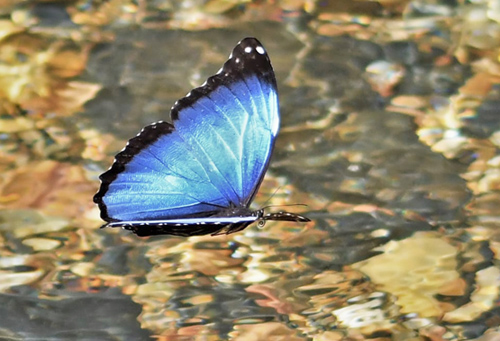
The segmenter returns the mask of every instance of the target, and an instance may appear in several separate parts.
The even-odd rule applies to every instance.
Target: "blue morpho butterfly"
[[[140,236],[167,234],[182,236],[227,234],[239,231],[256,221],[263,223],[268,220],[307,222],[308,218],[288,212],[269,213],[265,214],[263,209],[252,211],[249,206],[256,194],[265,174],[279,128],[279,112],[276,79],[268,55],[259,41],[254,38],[244,38],[234,49],[229,59],[218,73],[210,78],[200,87],[194,89],[185,97],[177,101],[171,109],[171,123],[161,121],[147,126],[135,137],[129,140],[125,148],[117,155],[111,168],[100,176],[101,186],[94,198],[108,227],[121,227],[132,231]]]

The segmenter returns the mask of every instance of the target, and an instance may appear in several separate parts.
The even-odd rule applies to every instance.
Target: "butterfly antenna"
[[[266,201],[264,204],[264,206],[261,206],[260,210],[264,210],[268,208],[279,207],[301,206],[308,207],[308,205],[304,204],[296,203],[298,204],[293,204],[275,205],[266,205],[276,194],[281,188],[281,186],[275,189],[275,190],[272,194]]]
[[[280,185],[280,187],[276,188],[274,192],[271,195],[266,201],[267,202],[265,202],[263,207],[261,207],[261,209],[265,209],[269,207],[271,207],[271,205],[266,205],[276,194],[281,187]]]
[[[297,206],[301,206],[308,207],[308,205],[307,204],[295,203],[296,204],[291,204],[275,205],[267,205],[260,208],[263,209],[264,209],[276,207],[286,207]]]

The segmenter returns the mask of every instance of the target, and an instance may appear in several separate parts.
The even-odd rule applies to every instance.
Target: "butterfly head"
[[[303,222],[308,222],[312,220],[304,216],[288,212],[282,211],[273,213],[269,213],[265,214],[263,209],[256,211],[258,216],[258,223],[259,227],[263,227],[268,220],[280,221]]]

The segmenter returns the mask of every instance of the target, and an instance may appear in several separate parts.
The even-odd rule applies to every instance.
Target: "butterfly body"
[[[124,150],[117,155],[111,168],[100,176],[101,186],[94,199],[101,211],[101,217],[112,227],[122,227],[142,236],[156,234],[191,235],[232,233],[243,229],[255,221],[275,220],[261,210],[253,211],[249,209],[250,204],[256,194],[267,168],[279,127],[279,114],[276,81],[268,56],[261,44],[255,38],[246,38],[235,47],[232,54],[219,73],[209,78],[201,87],[194,89],[185,97],[176,102],[171,110],[172,123],[158,122],[146,127],[135,137],[130,140]],[[293,221],[303,221],[307,218],[296,215]]]

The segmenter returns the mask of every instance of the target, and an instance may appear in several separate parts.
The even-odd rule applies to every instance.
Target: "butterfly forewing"
[[[101,217],[108,222],[122,222],[124,226],[129,221],[153,221],[180,218],[216,216],[231,207],[247,207],[255,194],[266,171],[279,125],[279,115],[276,82],[268,56],[261,44],[255,38],[246,38],[237,45],[219,73],[209,78],[205,84],[193,91],[174,105],[171,113],[172,123],[160,122],[147,127],[127,144],[126,148],[118,154],[112,168],[101,176],[101,188],[94,198],[101,210]],[[200,222],[196,221],[191,225],[198,226]],[[244,226],[249,224],[243,219]]]

